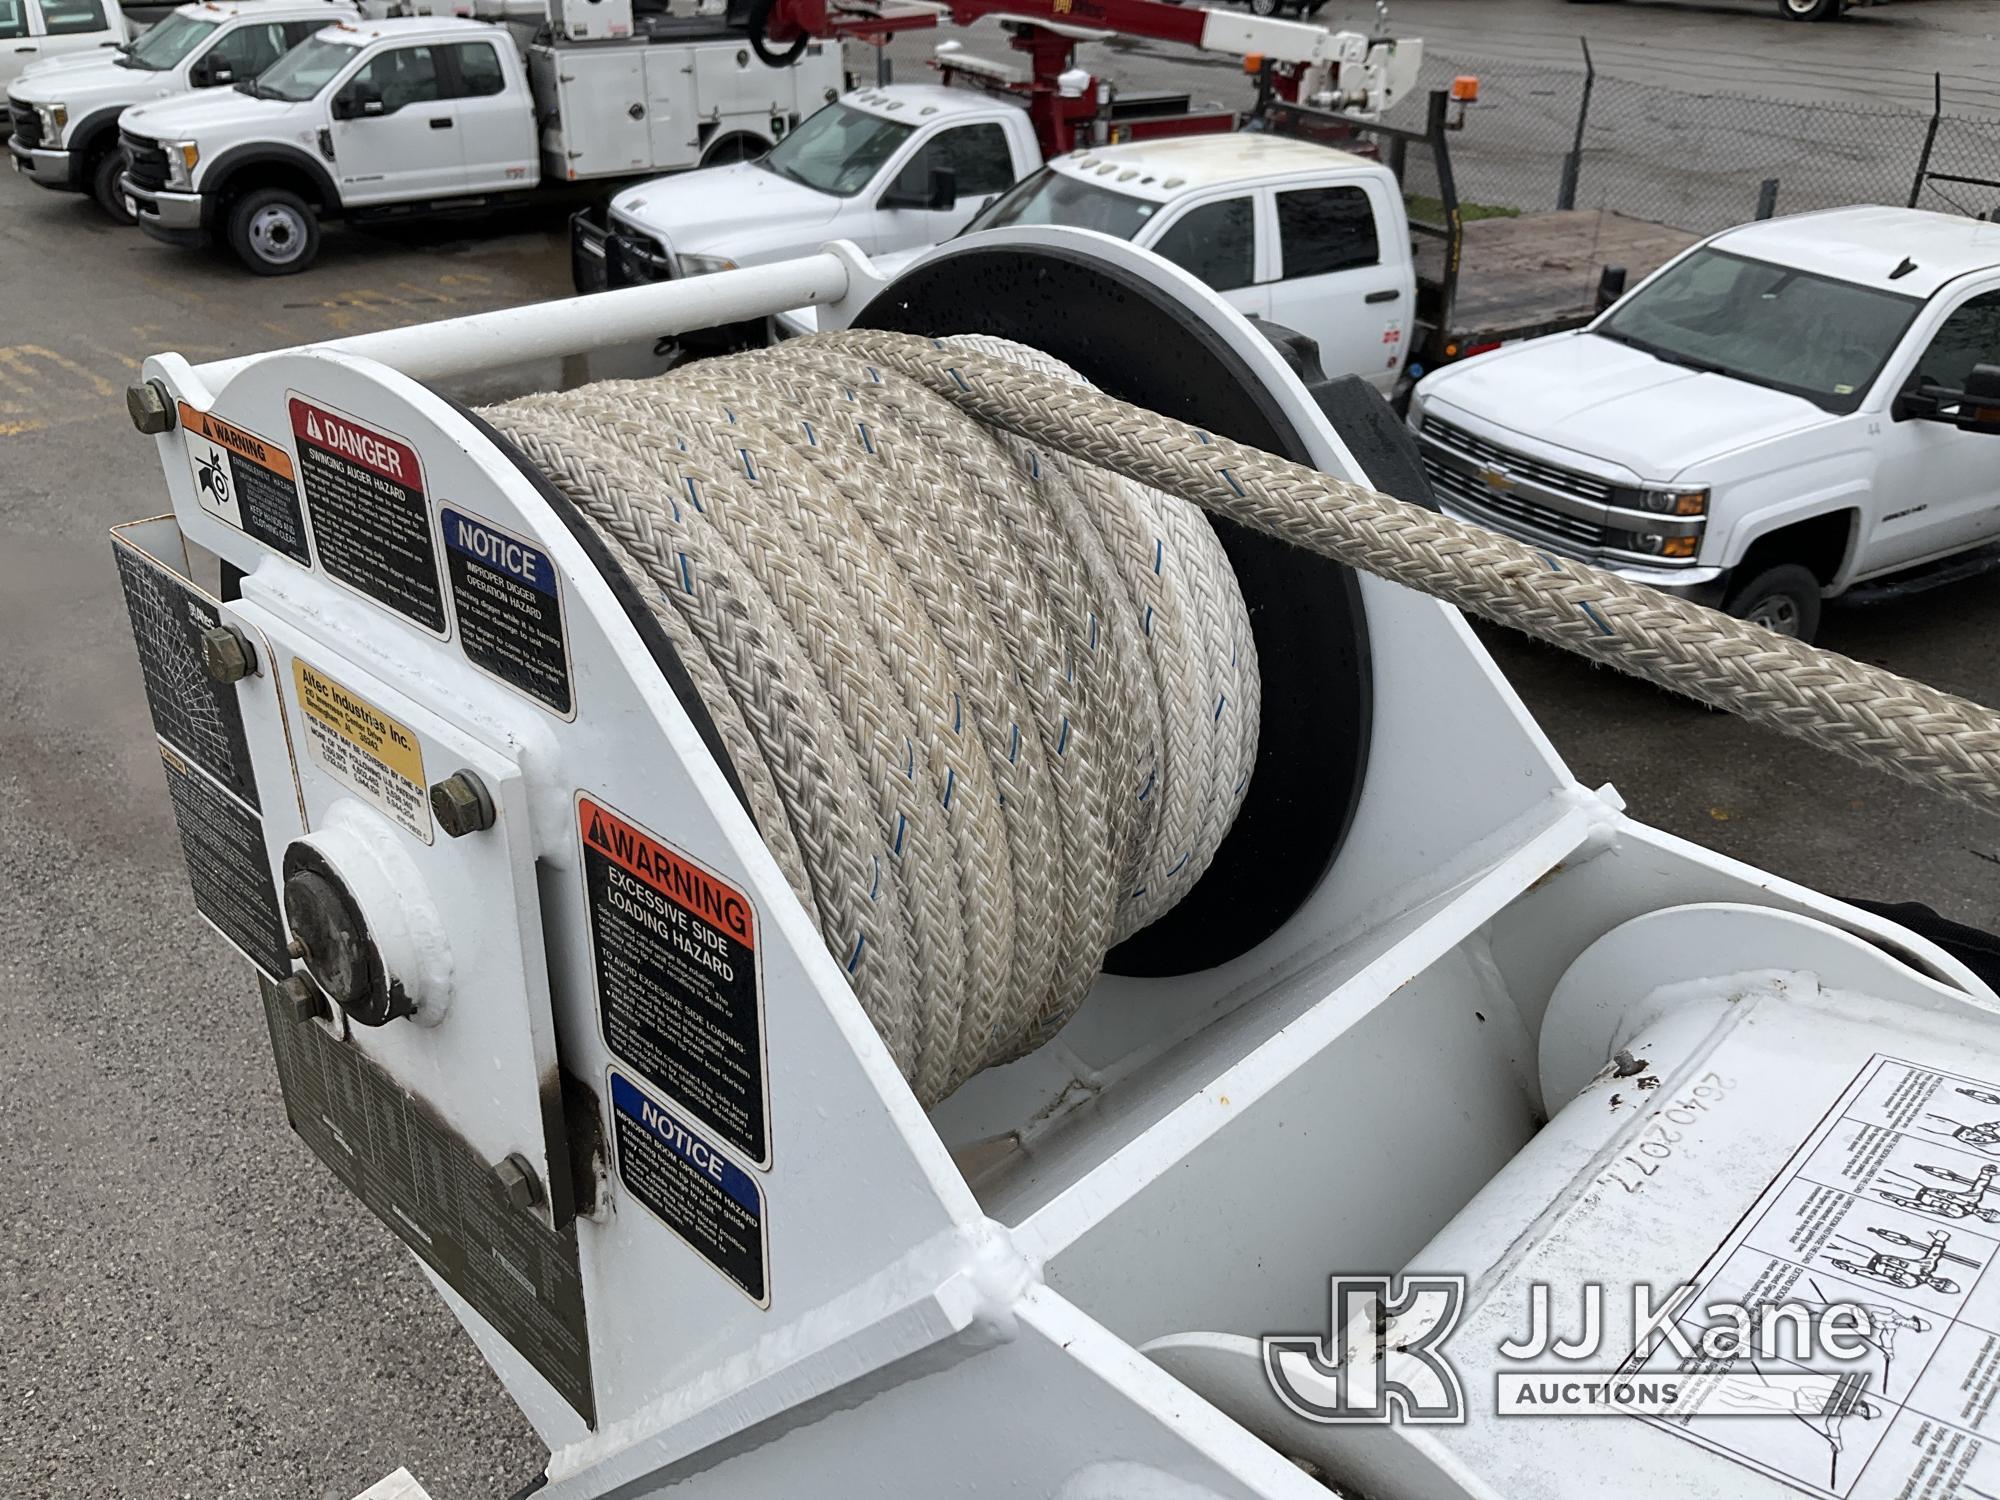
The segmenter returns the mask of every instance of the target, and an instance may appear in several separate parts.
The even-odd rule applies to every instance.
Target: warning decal
[[[748,896],[587,796],[577,802],[601,1029],[605,1043],[628,1067],[761,1168],[770,1164],[764,1020],[754,910]]]
[[[317,1020],[296,1020],[273,985],[261,986],[283,1097],[291,1126],[347,1187],[521,1354],[588,1424],[596,1424],[590,1355],[575,1226],[552,1231],[534,1214],[508,1205],[487,1160],[360,1050],[337,1041]]]
[[[616,1163],[620,1182],[643,1206],[761,1307],[769,1307],[768,1257],[763,1196],[755,1178],[614,1069],[609,1070]]]
[[[178,407],[195,496],[202,510],[304,565],[311,562],[291,458],[283,447],[182,402]]]
[[[560,586],[553,563],[546,553],[481,519],[446,506],[439,509],[450,581],[461,643],[468,659],[477,667],[567,718],[573,713],[573,696]]]
[[[410,444],[295,394],[288,401],[299,457],[299,478],[324,572],[440,636],[445,635],[445,618],[429,509],[420,460]]]
[[[254,809],[260,805],[247,744],[237,686],[218,683],[206,673],[200,636],[222,624],[218,601],[122,538],[114,547],[155,733]],[[254,678],[243,685],[256,688]]]
[[[333,776],[427,844],[434,840],[420,741],[410,729],[299,659],[293,658],[293,675],[312,759]]]
[[[292,967],[260,817],[161,739],[159,747],[194,901],[198,912],[263,971],[274,976],[288,975]]]

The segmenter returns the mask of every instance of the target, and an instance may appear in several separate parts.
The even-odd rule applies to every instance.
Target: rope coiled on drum
[[[980,1068],[1030,1050],[1080,1004],[1111,945],[1166,912],[1205,870],[1246,793],[1257,744],[1260,681],[1246,607],[1212,528],[1192,506],[985,425],[896,371],[851,351],[814,342],[690,366],[654,381],[610,382],[514,401],[482,413],[596,525],[667,633],[718,728],[761,833],[919,1098],[932,1103]],[[1081,401],[1095,396],[1069,368],[1016,344],[970,339],[953,347],[1018,366]]]

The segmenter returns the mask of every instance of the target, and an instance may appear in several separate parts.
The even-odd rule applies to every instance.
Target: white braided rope
[[[1080,1004],[1110,945],[1165,912],[1206,869],[1246,792],[1256,747],[1259,681],[1249,622],[1233,573],[1206,519],[1184,502],[990,427],[856,350],[808,342],[689,367],[657,381],[608,383],[511,402],[483,414],[594,521],[662,624],[714,719],[764,838],[920,1099],[935,1102],[980,1068],[1030,1050]],[[1080,402],[1102,399],[1067,367],[1020,346],[976,339],[957,346],[987,364],[1014,363],[1043,389]]]

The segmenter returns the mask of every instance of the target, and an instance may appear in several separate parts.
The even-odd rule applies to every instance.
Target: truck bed
[[[1531,336],[1575,324],[1594,311],[1600,272],[1607,265],[1624,266],[1631,286],[1702,236],[1603,210],[1572,210],[1474,220],[1464,225],[1462,256],[1448,334],[1466,343]]]

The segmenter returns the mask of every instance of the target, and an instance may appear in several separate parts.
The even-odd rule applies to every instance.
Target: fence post
[[[1569,210],[1575,207],[1580,169],[1580,160],[1594,81],[1594,66],[1586,38],[1579,37],[1586,69],[1571,151],[1564,157],[1557,209]]]
[[[1935,141],[1939,130],[1942,110],[1941,89],[1941,73],[1934,73],[1934,107],[1925,138],[1907,206],[1914,209],[1918,207],[1923,187],[1927,177]]]
[[[1779,184],[1779,178],[1770,178],[1763,181],[1760,188],[1755,216],[1756,220],[1765,220],[1774,217]]]

